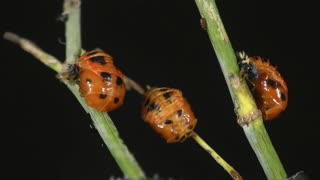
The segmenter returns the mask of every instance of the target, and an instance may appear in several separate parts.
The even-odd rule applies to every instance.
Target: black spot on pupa
[[[254,57],[255,60],[259,60],[259,57],[257,56]]]
[[[91,56],[99,52],[100,51],[92,51],[86,54],[87,56]]]
[[[250,65],[251,66],[250,69],[249,77],[248,78],[253,82],[257,80],[259,76],[259,74],[257,69],[251,62]]]
[[[266,81],[268,85],[269,85],[273,88],[276,89],[277,88],[279,84],[275,81],[271,79],[267,79]]]
[[[166,98],[164,99],[168,99],[172,96],[173,92],[167,92],[162,95]]]
[[[112,78],[111,80],[111,74],[106,72],[101,72],[100,74],[106,82],[111,82]]]
[[[148,105],[150,101],[150,99],[147,99],[145,102],[144,107]]]
[[[286,101],[286,96],[283,92],[282,94],[281,92],[280,97],[282,101]]]
[[[167,118],[164,122],[164,124],[172,124],[174,122],[172,120],[168,119]]]
[[[117,104],[119,102],[119,98],[115,97],[114,99],[114,103]]]
[[[251,63],[244,63],[246,64],[242,64],[241,67],[241,71],[243,71],[243,73],[247,76],[248,80],[253,82],[256,81],[257,77],[258,79],[259,74],[255,66]]]
[[[186,136],[182,136],[180,140],[181,142],[186,141],[184,140],[188,137]]]
[[[92,83],[91,79],[86,78],[88,79],[86,79],[86,84],[91,84]]]
[[[191,135],[192,131],[190,131],[186,133],[186,136],[190,137],[189,136]]]
[[[66,79],[73,81],[77,81],[78,78],[79,80],[80,70],[80,69],[78,65],[74,64],[69,64],[67,68],[68,68],[67,71],[69,73],[62,73],[62,77],[66,77]]]
[[[105,65],[106,63],[105,58],[104,60],[104,56],[95,56],[97,57],[92,57],[91,56],[90,61],[94,63],[99,63],[101,65]]]
[[[118,77],[117,76],[116,84],[119,86],[123,84],[123,82],[122,78]]]
[[[147,111],[150,112],[148,111],[152,111],[158,108],[159,106],[157,104],[153,103],[151,104],[150,104]]]
[[[180,139],[180,135],[179,134],[175,136],[175,140],[179,140]]]
[[[107,94],[103,93],[102,92],[99,96],[100,99],[105,99],[107,96]]]
[[[178,118],[179,116],[180,118],[182,114],[182,110],[181,109],[177,111]]]
[[[189,125],[188,128],[189,129],[193,129],[194,126],[193,125]]]

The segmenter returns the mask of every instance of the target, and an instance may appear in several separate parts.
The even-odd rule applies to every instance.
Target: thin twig
[[[96,128],[100,135],[103,140],[126,177],[133,180],[138,180],[145,179],[144,173],[140,167],[138,163],[125,145],[119,136],[119,134],[110,117],[105,113],[98,112],[87,106],[84,100],[80,95],[78,86],[74,84],[72,85],[67,82],[68,81],[63,81],[69,89],[76,97],[84,109],[90,114]],[[22,49],[34,56],[43,63],[49,67],[57,72],[61,71],[63,66],[58,59],[51,55],[47,53],[40,48],[31,41],[13,33],[8,32],[4,34],[4,38],[19,45]]]
[[[200,146],[204,149],[215,159],[217,163],[225,169],[234,180],[242,180],[242,178],[238,172],[222,158],[219,154],[204,141],[197,133],[193,132],[192,137]]]
[[[125,76],[125,82],[127,90],[129,90],[133,89],[141,95],[143,95],[145,93],[145,89],[140,85],[136,82],[127,76]]]
[[[83,98],[79,94],[78,88],[74,85],[68,84],[69,88],[77,98],[80,103],[82,104],[86,111],[90,114],[96,128],[102,138],[110,151],[113,157],[126,177],[133,180],[138,180],[145,179],[145,175],[143,171],[131,153],[130,153],[120,137],[118,132],[111,119],[107,113],[98,112],[87,106],[84,102]],[[81,22],[80,20],[81,10],[80,6],[82,1],[78,0],[64,0],[64,10],[63,15],[67,15],[66,28],[66,63],[72,63],[80,56],[81,52]]]
[[[22,49],[31,54],[37,59],[41,61],[44,64],[52,69],[57,72],[60,72],[62,69],[62,63],[53,56],[47,53],[40,48],[34,43],[27,39],[23,38],[18,35],[11,32],[5,32],[3,36],[3,38],[14,43],[18,44]]]

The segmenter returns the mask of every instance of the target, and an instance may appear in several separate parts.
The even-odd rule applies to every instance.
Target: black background
[[[132,1],[101,0],[91,1],[82,2],[82,47],[89,50],[98,47],[109,53],[114,57],[116,65],[126,74],[143,85],[167,86],[181,89],[192,106],[199,121],[195,130],[225,159],[237,169],[245,179],[266,179],[262,170],[241,128],[237,125],[232,103],[220,68],[206,32],[201,29],[199,24],[200,16],[194,1],[171,0],[157,1],[140,0]],[[2,135],[4,139],[1,144],[5,161],[1,160],[10,179],[91,179],[99,180],[122,176],[121,172],[94,128],[89,117],[64,85],[55,78],[56,74],[27,53],[11,43],[1,40],[1,74],[2,82],[1,87]],[[235,50],[245,50],[252,55],[258,55],[270,58],[272,64],[276,65],[287,83],[289,90],[289,104],[287,110],[277,120],[265,124],[273,143],[289,176],[303,169],[313,179],[319,179],[318,171],[319,121],[319,94],[317,86],[319,79],[317,64],[318,56],[315,25],[317,25],[316,12],[313,5],[300,2],[261,1],[247,0],[242,1],[218,0],[218,6],[228,34]],[[126,101],[120,109],[109,113],[118,129],[123,140],[145,171],[148,176],[158,174],[165,179],[171,177],[175,179],[229,179],[227,173],[202,149],[191,139],[181,144],[167,144],[151,130],[147,124],[142,121],[140,113],[141,97],[134,90],[126,94]],[[64,24],[57,20],[62,10],[62,0],[44,1],[32,1],[2,1],[1,30],[12,31],[32,40],[46,51],[63,60],[64,56]]]

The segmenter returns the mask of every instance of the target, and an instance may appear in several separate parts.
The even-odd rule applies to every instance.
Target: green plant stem
[[[61,16],[65,16],[67,20],[66,19],[65,26],[66,47],[66,62],[69,63],[73,63],[80,55],[82,46],[81,45],[81,0],[64,0],[64,11]]]
[[[78,89],[80,89],[75,85],[67,84],[68,87],[73,93],[81,104],[91,116],[95,126],[100,135],[110,151],[113,157],[127,178],[132,179],[145,179],[144,173],[132,155],[128,150],[119,136],[118,132],[108,114],[95,111],[95,110],[87,106],[84,102],[82,97],[80,97]],[[80,22],[81,8],[80,9],[81,1],[79,0],[64,0],[64,15],[67,15],[66,28],[66,63],[72,63],[80,56],[81,50],[81,26]]]
[[[76,97],[85,110],[91,115],[95,127],[117,163],[127,179],[137,180],[146,179],[143,171],[133,156],[129,151],[121,139],[117,130],[108,114],[95,111],[95,110],[87,106],[83,99],[80,95],[78,86],[70,84],[66,81],[63,81],[69,89]],[[63,16],[67,16],[66,27],[66,63],[72,64],[79,56],[81,51],[80,16],[80,0],[65,0]],[[8,40],[19,45],[24,50],[31,54],[43,63],[55,71],[59,73],[64,69],[62,63],[53,56],[45,52],[29,40],[10,32],[5,32],[3,37]]]
[[[107,113],[102,113],[98,112],[87,106],[83,99],[80,95],[78,85],[72,85],[65,81],[63,81],[69,89],[76,97],[84,109],[90,114],[93,121],[96,129],[111,153],[113,157],[126,177],[133,180],[138,180],[145,179],[144,173],[137,162],[127,148],[121,139],[118,132],[111,119]],[[17,44],[24,50],[29,53],[35,57],[44,64],[50,68],[57,72],[61,72],[63,66],[61,62],[52,55],[48,54],[29,40],[19,36],[11,32],[5,32],[3,37],[7,40]]]
[[[146,179],[144,173],[135,159],[124,144],[120,137],[118,132],[111,119],[107,113],[102,113],[95,110],[87,106],[82,97],[80,96],[78,87],[68,84],[67,85],[68,87],[76,97],[88,114],[89,113],[91,116],[91,118],[94,123],[94,127],[96,128],[104,142],[108,148],[110,152],[122,171],[128,179],[133,180],[139,180]]]
[[[234,51],[231,44],[224,27],[214,0],[195,0],[196,3],[202,17],[206,23],[206,29],[218,59],[220,65],[235,107],[235,111],[242,126],[247,138],[257,157],[268,179],[277,180],[286,179],[287,175],[273,146],[263,123],[260,111],[258,110],[250,91],[245,82],[239,77],[239,69]]]

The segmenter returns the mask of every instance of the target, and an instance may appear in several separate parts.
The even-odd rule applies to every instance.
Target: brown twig
[[[145,89],[140,85],[136,82],[127,76],[126,75],[124,80],[127,87],[127,90],[131,90],[132,89],[139,93],[139,94],[144,95],[145,91]]]

